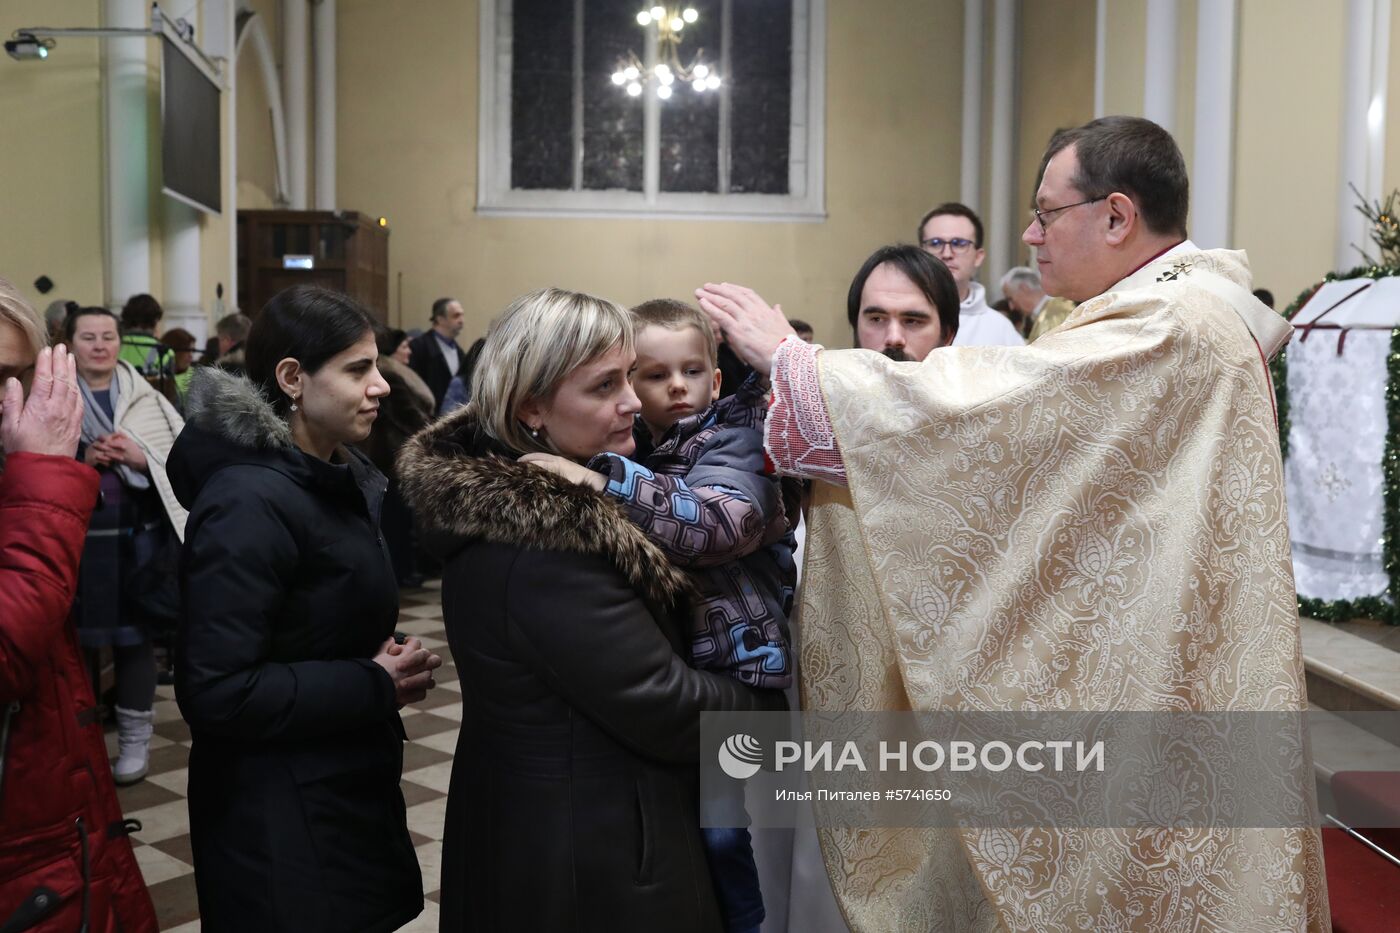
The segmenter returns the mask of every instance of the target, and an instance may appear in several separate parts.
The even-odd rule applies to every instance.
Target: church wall
[[[962,4],[957,0],[886,0],[827,4],[826,220],[816,223],[481,217],[475,211],[477,123],[477,3],[440,0],[388,5],[374,0],[341,0],[339,7],[339,206],[389,217],[391,233],[390,319],[424,327],[431,301],[443,293],[461,297],[468,314],[465,337],[476,337],[511,298],[534,287],[556,285],[599,293],[628,304],[659,295],[686,297],[705,280],[723,279],[751,285],[790,314],[813,322],[819,339],[840,347],[850,341],[843,303],[850,278],[869,251],[887,242],[911,240],[918,217],[927,206],[959,194]]]
[[[1242,0],[1240,12],[1233,245],[1248,251],[1256,286],[1273,290],[1281,308],[1332,268],[1337,225],[1336,209],[1343,93],[1345,22],[1341,15],[1327,15],[1308,0]]]
[[[1189,174],[1194,171],[1196,70],[1197,18],[1197,4],[1188,0],[1179,0],[1179,20],[1177,58],[1176,107],[1175,123],[1171,130],[1183,153]]]
[[[1385,154],[1382,176],[1382,196],[1400,187],[1400,16],[1392,9],[1389,49],[1390,58],[1387,79]]]
[[[1096,0],[1044,0],[1022,5],[1019,88],[1020,112],[1016,168],[1017,193],[1015,201],[1017,222],[1023,226],[1029,219],[1029,208],[1035,193],[1036,174],[1047,142],[1056,129],[1078,126],[1094,117]],[[1021,243],[1016,260],[1022,265],[1029,260],[1029,250]]]
[[[1104,89],[1105,114],[1141,115],[1143,111],[1147,13],[1145,0],[1109,0],[1107,6],[1106,79]]]
[[[914,221],[928,205],[959,194],[962,9],[960,0],[882,0],[874,4],[828,3],[826,161],[827,219],[819,224],[482,217],[476,214],[477,9],[475,3],[438,0],[392,6],[367,0],[339,0],[339,205],[389,217],[391,227],[390,319],[421,327],[430,300],[447,292],[464,298],[473,335],[513,296],[546,283],[593,290],[629,303],[657,294],[685,295],[710,277],[744,281],[816,325],[822,340],[845,344],[844,292],[863,255],[883,242],[912,239]],[[1241,0],[1233,244],[1250,252],[1257,280],[1285,301],[1330,269],[1334,238],[1345,23],[1302,0]],[[103,196],[100,41],[68,38],[41,64],[0,59],[0,117],[12,131],[0,155],[6,225],[0,232],[0,270],[40,307],[56,295],[96,303],[103,295]],[[1040,0],[1022,5],[1016,160],[1017,207],[1028,204],[1041,149],[1051,130],[1092,116],[1094,0]],[[273,206],[274,163],[266,95],[247,49],[238,71],[238,186],[241,207]],[[1146,0],[1109,3],[1107,111],[1141,113]],[[100,25],[96,0],[17,0],[4,5],[4,32],[21,25]],[[1194,4],[1182,0],[1177,135],[1190,161],[1194,104]],[[215,282],[229,283],[229,219],[202,219],[201,299],[211,315]],[[157,296],[162,291],[156,43],[151,42],[151,283]],[[1384,190],[1400,186],[1400,67],[1391,67]],[[253,0],[280,55],[278,0]],[[57,281],[53,295],[38,296],[31,284],[42,273]],[[1400,14],[1392,19],[1392,50],[1400,49]]]
[[[237,67],[237,150],[238,204],[241,209],[269,209],[275,207],[276,183],[275,153],[271,128],[268,97],[262,78],[260,66],[253,51],[251,42],[246,42]],[[281,33],[280,4],[275,0],[251,0],[251,6],[258,13],[280,71],[281,55]]]
[[[207,335],[213,335],[213,324],[222,316],[236,309],[232,241],[236,234],[235,209],[225,203],[223,213],[217,217],[201,214],[200,304],[207,318]],[[230,104],[229,95],[225,93],[221,100],[220,130],[224,151],[228,152],[232,129],[236,134],[236,111]],[[220,187],[224,201],[228,199],[230,172],[236,170],[226,155],[221,161]],[[218,297],[218,286],[222,286],[222,298]],[[158,284],[156,295],[162,295]]]
[[[984,224],[990,222],[992,215],[992,166],[994,147],[992,143],[992,129],[996,124],[997,91],[996,80],[997,72],[996,45],[998,5],[995,0],[983,0],[982,67],[982,140],[981,144],[982,166],[980,196],[977,203],[968,205],[981,216]],[[1022,110],[1018,99],[1012,112],[1013,142],[1020,138]],[[983,263],[975,278],[984,285],[996,285],[988,282],[989,275],[988,262]],[[991,240],[997,236],[997,231],[989,227],[983,240],[983,248],[987,248]],[[1019,85],[1023,63],[1018,61],[1016,65],[1016,81]],[[1018,22],[1024,5],[1017,3]]]
[[[6,128],[0,151],[0,269],[40,311],[57,296],[95,305],[103,300],[103,174],[99,42],[64,39],[45,62],[18,62],[0,55],[0,125]],[[90,27],[98,25],[98,5],[90,0],[20,0],[3,4],[5,38],[16,26],[67,24]],[[42,273],[56,282],[56,291],[41,296],[31,284]]]
[[[101,79],[102,39],[62,36],[47,61],[19,62],[0,56],[0,125],[7,127],[5,143],[0,149],[0,215],[7,221],[0,228],[0,275],[10,278],[40,311],[55,297],[99,305],[109,297],[119,304],[128,296],[106,296],[104,282],[104,146]],[[161,220],[165,197],[160,191],[159,42],[148,41],[148,127],[145,136],[149,153],[150,288],[159,299],[164,289]],[[2,5],[4,35],[21,26],[100,27],[100,4],[92,0],[15,0]],[[211,312],[216,282],[230,282],[228,239],[231,220],[202,214],[200,303]],[[40,296],[31,283],[43,273],[56,282],[53,292]]]

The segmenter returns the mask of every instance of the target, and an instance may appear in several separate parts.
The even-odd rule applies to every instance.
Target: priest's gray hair
[[[1037,271],[1027,266],[1017,266],[1009,270],[1000,280],[1000,288],[1004,294],[1009,289],[1031,288],[1037,290],[1043,290],[1041,276]]]
[[[523,402],[551,398],[563,380],[576,369],[619,346],[630,355],[634,348],[633,321],[629,311],[613,301],[557,288],[545,288],[519,297],[490,325],[478,363],[472,375],[471,405],[475,407],[483,431],[515,452],[555,452],[545,437],[533,437],[517,414]]]

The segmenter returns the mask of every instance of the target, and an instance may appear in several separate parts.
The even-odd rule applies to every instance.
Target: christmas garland
[[[1381,543],[1383,567],[1390,581],[1383,594],[1352,599],[1327,600],[1298,597],[1299,614],[1329,622],[1345,621],[1359,617],[1376,618],[1391,624],[1400,624],[1400,609],[1394,600],[1400,593],[1400,549],[1397,545],[1400,520],[1400,326],[1391,330],[1390,350],[1387,358],[1386,413],[1388,428],[1382,464],[1383,480],[1383,531]],[[1342,273],[1330,273],[1319,283],[1303,291],[1283,313],[1285,318],[1291,320],[1301,307],[1326,283],[1359,278],[1381,279],[1400,275],[1400,265],[1370,264]],[[1287,349],[1277,355],[1270,365],[1275,391],[1282,457],[1286,462],[1290,427],[1287,379]]]

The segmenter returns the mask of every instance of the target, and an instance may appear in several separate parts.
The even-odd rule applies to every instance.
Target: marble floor
[[[445,664],[436,675],[438,686],[425,701],[402,711],[409,741],[405,747],[402,789],[408,809],[408,823],[422,871],[426,899],[424,913],[402,930],[417,933],[437,932],[442,832],[451,764],[462,710],[460,687],[444,634],[438,589],[428,588],[403,593],[398,630],[420,637],[425,645],[442,656]],[[173,698],[173,687],[158,687],[155,734],[151,746],[150,772],[145,780],[117,791],[125,816],[142,821],[142,831],[132,837],[135,853],[154,902],[161,929],[189,933],[200,930],[190,847],[187,808],[185,803],[190,735]],[[115,754],[116,737],[114,729],[107,734],[110,753]]]

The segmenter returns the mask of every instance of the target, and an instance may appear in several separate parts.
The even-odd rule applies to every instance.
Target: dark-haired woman
[[[377,340],[381,357],[387,357],[391,358],[404,366],[409,366],[411,362],[412,352],[411,342],[405,331],[398,329],[386,329],[379,332]],[[431,397],[431,389],[428,396]]]
[[[169,468],[177,493],[190,510],[182,579],[187,611],[181,626],[176,695],[193,737],[188,790],[193,855],[203,930],[387,931],[399,928],[422,910],[422,884],[399,787],[404,732],[397,709],[422,698],[440,661],[413,638],[398,646],[392,638],[398,607],[393,571],[377,525],[386,480],[351,444],[365,440],[388,388],[376,367],[377,351],[370,317],[344,294],[298,286],[272,298],[247,338],[247,377],[205,368],[191,386],[188,426],[172,454]]]

